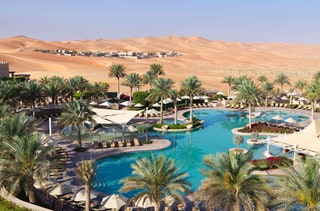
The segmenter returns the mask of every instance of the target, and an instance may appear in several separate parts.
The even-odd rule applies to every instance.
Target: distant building
[[[8,78],[10,73],[9,68],[9,63],[7,62],[0,62],[0,79],[7,78]]]
[[[13,78],[18,76],[20,77],[24,77],[26,81],[30,80],[30,74],[16,74],[16,76],[14,71],[10,71],[9,68],[9,63],[7,62],[0,62],[0,79],[7,78]]]

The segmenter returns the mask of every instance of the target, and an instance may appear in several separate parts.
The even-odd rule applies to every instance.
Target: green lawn
[[[0,210],[3,211],[31,211],[31,210],[24,208],[19,207],[12,203],[5,200],[4,198],[0,197]]]

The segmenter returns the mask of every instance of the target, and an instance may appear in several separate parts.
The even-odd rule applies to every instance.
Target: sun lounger
[[[118,141],[118,146],[120,147],[124,147],[125,145],[122,141]]]
[[[102,141],[102,148],[108,148],[108,144],[107,141]]]
[[[126,141],[126,145],[129,146],[134,146],[133,140],[129,139],[127,140]]]
[[[134,144],[135,146],[139,146],[142,145],[140,141],[136,138],[134,138]]]

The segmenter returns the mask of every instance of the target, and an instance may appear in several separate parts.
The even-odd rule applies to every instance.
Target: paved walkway
[[[74,168],[78,165],[76,164],[84,160],[88,160],[92,159],[95,160],[103,158],[111,155],[128,152],[141,151],[147,151],[158,150],[166,148],[170,146],[171,142],[165,139],[159,139],[151,138],[153,144],[146,144],[139,146],[134,146],[111,148],[107,148],[93,149],[93,143],[87,142],[82,142],[83,146],[89,149],[84,152],[74,152],[73,149],[77,147],[77,141],[70,140],[60,134],[59,126],[54,118],[52,121],[52,139],[56,141],[59,147],[65,149],[68,153],[69,161],[66,162],[65,170],[63,173],[62,179],[57,180],[61,183],[73,186],[72,187],[73,192],[77,192],[81,188],[83,187],[81,183],[75,173]],[[46,134],[50,133],[49,132],[49,122],[50,121],[46,120],[39,125],[38,129]]]

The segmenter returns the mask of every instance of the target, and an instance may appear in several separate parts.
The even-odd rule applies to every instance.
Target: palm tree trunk
[[[174,124],[177,125],[177,101],[175,98],[174,103],[174,113],[175,111],[174,116]]]
[[[130,88],[130,106],[132,102],[132,88]]]
[[[120,86],[119,79],[121,78],[117,78],[117,96],[119,100],[120,98]]]
[[[314,102],[316,101],[311,101],[311,120],[315,119],[314,118],[314,108],[316,103]]]
[[[155,208],[154,211],[160,211],[160,202],[156,202],[154,208]]]
[[[248,104],[249,114],[249,129],[251,129],[252,121],[252,114],[251,107],[251,103]]]
[[[85,211],[90,211],[90,184],[86,184],[85,187],[85,201],[86,199],[85,207]]]
[[[190,95],[190,121],[189,119],[190,123],[193,123],[193,106],[192,108],[193,104],[193,97],[194,96]]]
[[[55,96],[53,95],[51,96],[52,100],[52,106],[54,106],[54,102]]]
[[[32,114],[33,120],[35,117],[35,103],[36,105],[35,100],[33,100],[32,105],[32,109],[33,109]]]
[[[28,196],[29,202],[33,204],[37,203],[36,202],[36,199],[35,194],[33,190],[33,179],[30,179],[30,181],[28,181],[28,191],[27,189],[26,193]]]
[[[163,122],[163,100],[161,97],[161,101],[160,112],[160,124],[164,123]]]
[[[268,96],[266,96],[265,101],[265,105],[267,108],[268,104]]]
[[[81,131],[80,126],[81,125],[77,125],[77,136],[79,148],[82,148]]]

